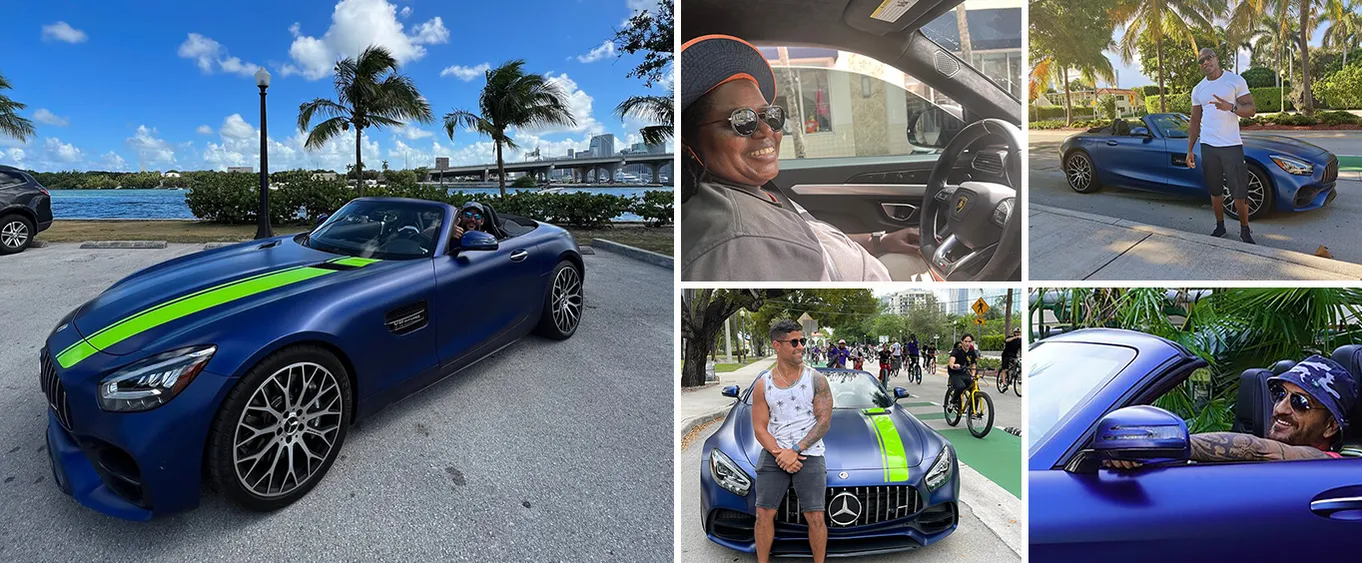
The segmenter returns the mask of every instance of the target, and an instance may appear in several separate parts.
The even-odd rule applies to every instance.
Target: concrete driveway
[[[80,250],[76,244],[56,244],[0,258],[0,436],[0,561],[672,561],[671,494],[674,300],[672,271],[611,254],[585,256],[587,311],[575,337],[562,343],[531,336],[462,372],[357,424],[351,431],[340,457],[322,482],[298,503],[270,514],[244,512],[207,490],[198,510],[145,524],[101,516],[62,494],[51,480],[44,439],[47,406],[37,382],[38,350],[59,317],[136,269],[201,249],[203,245],[172,245],[164,250]]]

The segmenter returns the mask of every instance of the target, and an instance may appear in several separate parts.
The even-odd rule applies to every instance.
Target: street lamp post
[[[268,238],[273,236],[269,220],[268,193],[267,125],[266,120],[266,91],[270,82],[270,73],[262,66],[255,74],[256,83],[260,90],[260,173],[258,223],[256,239]]]

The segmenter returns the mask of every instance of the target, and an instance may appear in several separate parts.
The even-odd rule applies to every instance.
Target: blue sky
[[[1119,88],[1130,88],[1146,85],[1157,85],[1156,77],[1147,76],[1142,73],[1140,61],[1138,54],[1127,64],[1123,63],[1118,51],[1106,51],[1105,53],[1117,74]],[[1320,23],[1308,42],[1311,48],[1321,47],[1323,32],[1327,25]],[[1250,55],[1249,50],[1245,49],[1238,53],[1239,72],[1249,69]],[[1124,27],[1118,27],[1113,34],[1114,40],[1118,45],[1124,36]],[[1235,66],[1226,60],[1223,64],[1224,68],[1232,71]],[[1282,65],[1284,73],[1287,68],[1287,62],[1284,58]],[[1109,86],[1103,82],[1102,87]],[[1222,21],[1217,25],[1223,25]]]
[[[529,151],[539,145],[545,157],[565,154],[568,148],[586,149],[592,134],[614,133],[617,150],[636,140],[640,122],[614,117],[613,108],[630,95],[667,94],[662,84],[648,89],[641,80],[624,76],[642,57],[638,55],[617,56],[607,42],[635,10],[656,5],[654,0],[522,0],[518,2],[438,2],[426,0],[375,0],[192,2],[111,2],[82,0],[69,2],[23,2],[23,9],[6,8],[6,32],[0,35],[0,71],[14,87],[5,94],[29,107],[20,114],[34,121],[38,136],[26,143],[0,138],[0,163],[41,170],[187,170],[259,165],[259,98],[252,74],[262,65],[273,75],[268,101],[271,170],[299,167],[341,170],[355,158],[353,132],[317,151],[305,151],[296,124],[299,104],[317,97],[335,98],[330,69],[337,58],[355,55],[371,42],[388,46],[431,104],[436,121],[397,130],[365,129],[362,148],[366,167],[375,167],[385,158],[393,168],[431,166],[435,156],[450,156],[452,164],[494,162],[492,143],[477,134],[458,130],[452,140],[443,133],[442,116],[455,109],[476,110],[485,68],[522,57],[528,70],[552,77],[566,92],[579,124],[576,128],[519,132],[513,137]]]

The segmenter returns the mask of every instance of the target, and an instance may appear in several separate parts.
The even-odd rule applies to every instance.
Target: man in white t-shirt
[[[1255,116],[1256,107],[1245,80],[1238,75],[1224,70],[1220,67],[1217,55],[1210,48],[1202,48],[1198,54],[1198,61],[1205,78],[1196,85],[1191,93],[1192,111],[1188,135],[1187,164],[1190,168],[1196,168],[1197,164],[1194,150],[1200,138],[1205,183],[1210,194],[1217,225],[1211,235],[1217,237],[1227,234],[1224,224],[1224,199],[1221,185],[1227,185],[1240,221],[1242,241],[1254,245],[1248,222],[1247,171],[1239,128],[1239,118]]]

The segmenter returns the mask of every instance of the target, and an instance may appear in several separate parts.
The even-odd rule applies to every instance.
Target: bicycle
[[[1010,385],[1012,387],[1016,396],[1020,397],[1021,393],[1020,389],[1021,385],[1020,368],[1020,364],[1018,358],[1010,358],[1008,364],[1004,366],[1000,366],[996,374],[998,388],[1001,393],[1005,393]]]
[[[920,385],[922,381],[923,372],[922,367],[919,362],[914,360],[910,364],[910,370],[908,374],[908,379]]]
[[[902,367],[902,361],[900,356],[894,356],[892,359],[891,369],[892,375],[896,377],[900,374]]]
[[[977,438],[984,438],[992,429],[994,417],[993,402],[987,394],[979,389],[978,381],[982,376],[981,372],[976,366],[971,369],[972,377],[970,387],[958,393],[948,385],[943,403],[943,408],[947,424],[954,427],[965,414],[967,426],[973,436]],[[966,395],[969,400],[966,405]]]

